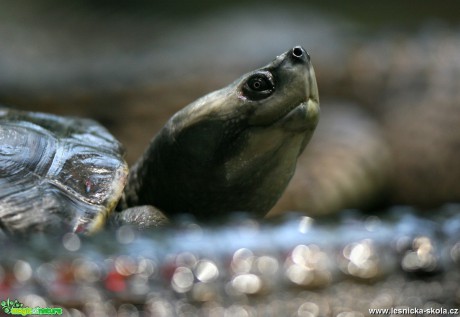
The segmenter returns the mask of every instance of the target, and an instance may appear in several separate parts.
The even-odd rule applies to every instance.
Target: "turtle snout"
[[[291,59],[296,62],[301,62],[306,63],[310,62],[310,56],[302,46],[295,46],[291,51]]]

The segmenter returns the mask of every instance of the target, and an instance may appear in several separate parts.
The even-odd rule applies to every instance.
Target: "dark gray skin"
[[[319,118],[319,96],[314,71],[308,54],[302,47],[298,46],[281,55],[268,65],[247,74],[226,87],[202,97],[175,114],[152,141],[142,158],[131,169],[124,195],[124,207],[148,205],[157,207],[169,217],[184,213],[193,214],[200,222],[217,219],[234,211],[244,211],[255,217],[263,217],[276,202],[285,189],[294,172],[298,156],[304,149],[313,134]],[[128,223],[132,217],[136,217],[135,223],[142,217],[143,209],[138,207],[139,213],[132,212],[125,219]]]

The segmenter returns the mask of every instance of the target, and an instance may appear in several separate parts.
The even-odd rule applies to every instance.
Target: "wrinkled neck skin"
[[[152,205],[160,209],[170,218],[183,213],[192,213],[199,221],[208,221],[218,219],[233,211],[244,211],[255,217],[260,217],[266,214],[282,194],[294,172],[297,158],[308,142],[318,122],[319,108],[316,84],[311,66],[298,76],[301,83],[292,82],[288,85],[277,87],[278,94],[261,101],[248,101],[240,92],[245,76],[229,86],[199,99],[174,115],[150,144],[144,155],[132,168],[125,194],[127,206]],[[282,55],[266,67],[279,68],[279,64],[283,62],[286,56]],[[273,72],[280,82],[286,74]]]

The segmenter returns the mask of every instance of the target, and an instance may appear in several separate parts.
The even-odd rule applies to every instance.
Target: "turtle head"
[[[275,204],[287,185],[294,172],[298,155],[302,152],[311,137],[319,119],[319,98],[315,75],[309,56],[302,47],[296,46],[278,57],[266,66],[246,74],[227,87],[209,94],[195,101],[174,115],[152,143],[143,160],[154,167],[155,172],[149,173],[154,185],[150,187],[151,194],[139,190],[139,196],[150,196],[152,200],[139,202],[156,205],[167,214],[190,212],[200,219],[216,217],[219,213],[227,213],[233,211],[245,211],[258,216],[264,215]]]

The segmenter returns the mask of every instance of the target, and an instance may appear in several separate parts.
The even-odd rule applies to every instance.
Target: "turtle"
[[[309,55],[303,47],[295,46],[265,66],[244,75],[226,87],[201,97],[174,114],[153,139],[139,160],[129,170],[124,158],[124,147],[102,125],[91,119],[71,117],[1,108],[0,113],[0,230],[8,234],[61,231],[81,233],[92,233],[102,228],[109,218],[111,223],[122,224],[127,223],[145,227],[154,227],[169,219],[185,213],[191,214],[199,221],[212,221],[235,211],[244,211],[255,217],[263,217],[277,201],[294,173],[297,159],[311,138],[319,120],[319,97],[315,74]]]

